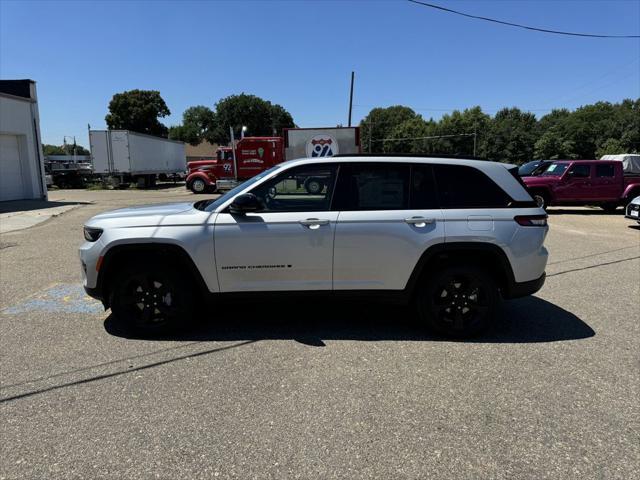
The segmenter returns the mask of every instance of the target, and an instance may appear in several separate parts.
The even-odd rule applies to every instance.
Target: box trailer
[[[136,182],[141,186],[147,186],[154,183],[157,176],[162,175],[166,176],[186,172],[186,161],[185,146],[183,142],[138,133],[125,130],[92,130],[89,132],[91,155],[94,174],[114,178],[123,183]]]
[[[284,129],[285,160],[289,160],[301,158],[328,157],[340,154],[354,154],[361,153],[360,142],[359,127],[337,127],[333,128],[294,128]]]

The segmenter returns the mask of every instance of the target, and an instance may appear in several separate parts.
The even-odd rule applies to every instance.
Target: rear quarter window
[[[506,192],[484,173],[473,167],[454,165],[434,165],[434,173],[441,208],[502,208],[507,207],[513,202]]]

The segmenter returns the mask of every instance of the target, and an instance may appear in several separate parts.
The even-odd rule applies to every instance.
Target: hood
[[[211,216],[210,212],[205,212],[198,210],[193,207],[193,202],[184,202],[180,203],[160,204],[146,206],[132,207],[110,211],[96,215],[86,222],[85,225],[100,228],[123,228],[139,226],[182,225],[192,225],[201,224]]]
[[[558,183],[560,180],[560,176],[529,176],[525,177],[522,177],[522,179],[527,186],[528,187],[535,186],[550,185]]]
[[[112,219],[121,218],[141,217],[152,216],[166,216],[184,212],[193,208],[193,202],[182,202],[180,203],[172,203],[130,207],[114,210],[99,214],[93,217],[92,220]]]

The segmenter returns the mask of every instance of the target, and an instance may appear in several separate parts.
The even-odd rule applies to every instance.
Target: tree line
[[[158,91],[132,90],[114,95],[109,105],[109,112],[105,118],[108,128],[113,129],[124,129],[177,140],[196,145],[203,141],[214,143],[225,144],[230,142],[229,126],[233,128],[236,138],[240,137],[242,127],[246,127],[247,134],[254,136],[268,136],[281,134],[283,128],[295,127],[292,115],[281,106],[253,95],[243,93],[222,98],[215,105],[213,109],[202,105],[189,107],[184,111],[181,124],[167,127],[158,120],[172,114]]]
[[[599,102],[570,111],[566,109],[556,109],[538,119],[535,115],[515,107],[501,109],[492,118],[478,106],[444,115],[439,120],[425,119],[409,107],[399,106],[372,109],[360,123],[362,148],[364,152],[381,153],[410,153],[472,155],[488,159],[520,164],[535,159],[594,159],[606,154],[633,153],[640,151],[640,99],[626,99],[619,103]]]
[[[362,152],[381,153],[417,153],[473,156],[519,164],[535,159],[593,159],[608,154],[640,152],[640,99],[626,99],[619,103],[599,102],[572,110],[556,109],[538,119],[534,114],[515,107],[503,108],[492,117],[477,106],[443,115],[439,120],[424,118],[409,107],[400,105],[373,109],[360,122]],[[295,127],[294,119],[284,107],[253,95],[243,93],[222,98],[212,108],[201,105],[190,107],[185,110],[180,124],[168,127],[158,120],[171,114],[159,91],[133,90],[114,95],[109,105],[109,112],[105,118],[109,129],[125,129],[179,140],[195,145],[204,140],[224,145],[230,142],[229,126],[234,129],[234,135],[239,139],[242,127],[246,127],[246,135],[259,136],[281,135],[283,128]]]

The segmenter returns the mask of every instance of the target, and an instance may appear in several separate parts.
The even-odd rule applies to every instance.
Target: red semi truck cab
[[[597,205],[608,211],[614,211],[618,206],[627,205],[635,196],[640,195],[640,174],[623,171],[623,162],[617,161],[595,160],[578,160],[566,161],[556,161],[549,165],[546,170],[539,175],[532,177],[524,177],[523,180],[531,194],[545,207],[556,205]]]
[[[221,189],[227,189],[268,169],[284,160],[282,137],[245,137],[237,142],[235,151],[236,157],[234,164],[233,151],[231,147],[219,147],[216,152],[217,160],[197,161],[188,163],[189,172],[186,181],[186,187],[196,193],[212,192]]]

